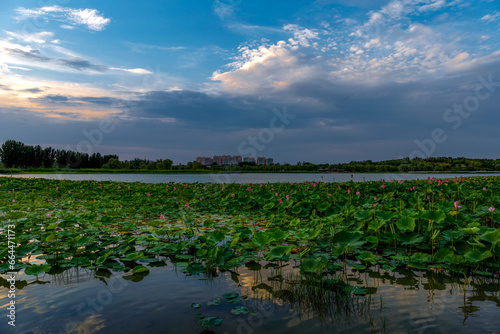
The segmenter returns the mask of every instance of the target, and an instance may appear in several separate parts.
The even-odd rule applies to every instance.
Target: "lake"
[[[0,333],[64,334],[127,333],[283,334],[294,333],[496,333],[500,327],[500,287],[498,266],[479,270],[479,263],[470,270],[447,272],[454,267],[423,259],[430,228],[421,221],[424,240],[402,238],[406,245],[398,248],[400,257],[413,250],[412,260],[401,267],[394,260],[396,236],[389,228],[373,227],[371,215],[365,216],[367,209],[381,207],[381,217],[387,210],[413,212],[434,202],[434,196],[425,196],[432,188],[441,198],[438,208],[447,212],[439,224],[452,228],[458,220],[495,224],[499,221],[488,206],[498,206],[498,180],[456,180],[443,185],[427,181],[398,184],[363,183],[361,181],[439,177],[454,178],[460,174],[354,174],[353,180],[361,183],[334,186],[318,182],[350,181],[350,174],[231,174],[185,175],[23,174],[18,177],[84,180],[114,180],[130,184],[33,180],[0,180],[0,229],[16,223],[18,242],[36,244],[37,251],[28,259],[29,245],[18,245],[19,257],[30,268],[50,262],[49,272],[29,275],[22,270],[16,274],[16,329],[8,325],[9,283],[7,273],[0,274]],[[330,201],[333,207],[342,202],[348,219],[348,209],[356,205],[356,215],[352,218],[373,230],[363,243],[375,258],[360,263],[363,250],[354,244],[359,240],[341,240],[344,256],[332,254],[341,246],[324,245],[347,220],[341,217],[334,225],[323,212],[320,218],[332,228],[319,227],[320,237],[308,215],[296,213],[284,222],[276,222],[287,201],[304,201],[304,192],[313,201]],[[493,234],[482,234],[457,242],[463,231],[446,231],[450,232],[439,245],[448,247],[448,241],[460,248],[494,246]],[[242,183],[291,182],[295,184],[242,186],[233,184],[203,186],[196,184],[175,185],[130,183],[134,181],[155,183],[174,182],[235,182]],[[297,266],[310,249],[314,249],[309,265],[328,259],[328,267],[317,270]],[[247,193],[255,193],[255,203],[277,214],[267,214],[260,209],[244,209],[252,204],[243,200]],[[84,251],[87,257],[106,252],[110,247],[119,249],[109,258],[104,255],[87,263],[77,255]],[[211,250],[216,250],[212,259],[221,263],[198,267],[192,263],[210,260]],[[234,203],[234,213],[219,216],[224,203]],[[199,323],[221,320],[222,324],[206,331]],[[273,248],[265,251],[262,245],[272,243],[261,239],[273,233]],[[281,246],[290,247],[288,256],[272,255]],[[412,238],[419,232],[410,234],[398,219],[396,227]],[[393,186],[402,194],[396,202],[393,192],[384,193]],[[374,236],[380,236],[380,250],[371,244]],[[488,261],[496,266],[498,255],[489,254]],[[486,201],[479,206],[468,203],[479,199]],[[360,193],[348,192],[349,187],[360,188]],[[222,267],[233,255],[237,261]],[[207,243],[207,235],[218,242]],[[472,227],[462,230],[476,234]],[[454,200],[461,195],[460,207]],[[2,239],[6,245],[6,234],[2,231]],[[299,224],[311,221],[311,227]],[[301,182],[316,181],[314,185]],[[327,197],[326,190],[335,195]],[[274,200],[277,206],[267,205]]]
[[[1,176],[7,176],[27,178],[43,178],[50,179],[79,181],[84,180],[127,182],[162,183],[172,182],[177,183],[243,183],[260,183],[289,182],[293,183],[308,182],[346,182],[351,180],[351,173],[239,173],[233,174],[26,174],[0,175]],[[463,176],[465,177],[499,175],[494,173],[473,173],[469,174],[451,173],[373,173],[352,173],[354,182],[386,180],[411,180],[433,178],[453,178]]]
[[[312,333],[316,334],[339,333],[499,333],[500,284],[497,279],[477,277],[467,283],[464,278],[452,278],[441,273],[406,269],[387,271],[377,267],[363,272],[348,269],[338,273],[338,277],[352,285],[366,287],[367,293],[346,305],[340,302],[327,305],[313,298],[290,292],[290,285],[285,280],[296,270],[291,262],[281,269],[266,267],[265,262],[256,267],[243,267],[234,271],[218,272],[208,279],[203,275],[187,276],[165,258],[145,276],[73,268],[59,273],[40,275],[37,279],[23,275],[18,276],[17,316],[16,329],[11,331],[5,318],[0,322],[0,333],[41,333],[46,334],[81,333],[200,333],[204,329],[197,323],[196,314],[223,318],[223,325],[210,329],[217,334],[236,333]],[[235,304],[221,297],[226,293],[235,293],[248,297]],[[7,305],[7,281],[0,278],[1,304]],[[232,308],[239,305],[246,307],[250,313],[237,315],[231,313]],[[206,304],[221,298],[221,304],[217,306]],[[190,306],[196,302],[202,307],[195,309]]]

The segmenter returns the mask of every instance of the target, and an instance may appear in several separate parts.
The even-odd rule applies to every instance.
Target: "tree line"
[[[18,141],[8,140],[2,144],[0,151],[0,159],[5,168],[61,168],[84,169],[99,169],[103,168],[114,169],[153,169],[167,170],[172,168],[172,162],[170,159],[158,160],[154,162],[144,159],[137,159],[121,162],[118,155],[113,154],[103,155],[98,152],[90,154],[69,150],[57,149],[50,147],[43,148],[39,145],[34,146],[28,145]]]
[[[120,169],[157,170],[207,170],[236,172],[240,171],[249,172],[311,172],[320,171],[329,172],[407,172],[430,171],[442,172],[465,171],[500,171],[500,159],[478,159],[443,157],[415,158],[411,159],[407,158],[374,162],[370,160],[362,161],[352,161],[348,163],[328,164],[314,164],[306,161],[298,162],[294,165],[288,163],[269,165],[256,165],[252,163],[243,162],[238,165],[230,166],[214,165],[210,167],[206,167],[195,161],[185,164],[173,165],[173,161],[169,159],[159,159],[155,161],[137,158],[130,161],[120,161],[118,155],[103,155],[99,153],[90,154],[68,150],[60,150],[49,147],[43,148],[39,145],[32,146],[13,140],[8,140],[1,145],[0,152],[0,160],[6,168],[51,168]]]

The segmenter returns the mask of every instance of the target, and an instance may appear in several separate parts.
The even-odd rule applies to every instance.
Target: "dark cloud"
[[[120,104],[122,103],[121,101],[115,98],[107,97],[81,97],[77,100],[81,101],[94,104],[108,106]]]
[[[200,155],[239,154],[240,145],[250,149],[249,138],[266,138],[266,142],[258,141],[260,149],[256,150],[259,155],[272,156],[276,161],[293,163],[304,160],[315,162],[343,162],[353,160],[381,160],[408,156],[421,147],[416,143],[428,143],[434,129],[443,129],[447,141],[435,145],[431,156],[443,156],[492,157],[500,144],[500,115],[497,111],[500,104],[500,63],[495,63],[453,76],[400,83],[384,83],[379,85],[351,84],[314,80],[293,85],[272,94],[248,95],[244,96],[225,93],[215,95],[192,91],[156,91],[141,95],[131,102],[110,97],[85,97],[50,95],[34,100],[45,103],[49,106],[86,103],[89,109],[107,106],[120,109],[127,117],[111,119],[115,130],[104,136],[102,145],[94,149],[103,153],[118,153],[123,160],[146,156],[151,159],[170,158],[177,163],[191,161]],[[24,108],[0,111],[0,142],[11,138],[31,143],[46,142],[62,145],[76,145],[87,137],[83,134],[99,128],[98,121],[78,121],[79,115],[53,111],[51,115],[60,115],[74,119],[45,118],[39,113],[31,113]],[[490,74],[493,85],[488,88],[481,88],[480,93],[489,95],[478,103],[478,107],[461,118],[458,126],[458,114],[454,113],[455,120],[445,119],[445,113],[456,105],[473,102],[477,88],[481,87],[480,76],[489,81]],[[288,113],[295,116],[282,130],[269,137],[270,121],[276,117],[273,107],[282,113],[285,105]]]
[[[20,49],[16,49],[4,48],[3,50],[7,53],[11,55],[18,56],[29,59],[41,62],[48,62],[52,59],[51,58],[45,57],[40,55],[40,51],[38,50],[33,50],[28,52]]]
[[[59,59],[58,58],[57,63],[63,66],[69,67],[80,71],[85,70],[91,70],[99,72],[105,72],[108,68],[107,66],[94,64],[87,60],[78,58],[74,58],[72,59]]]
[[[66,96],[60,95],[47,95],[40,99],[42,99],[47,100],[53,102],[66,102],[70,100],[70,98]]]
[[[0,84],[0,90],[9,91],[11,90],[11,88],[5,85]]]
[[[39,88],[29,88],[31,89],[25,89],[20,91],[22,92],[35,93],[39,93],[43,92],[43,90]]]

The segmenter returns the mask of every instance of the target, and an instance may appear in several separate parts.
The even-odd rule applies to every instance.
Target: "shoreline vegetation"
[[[405,173],[463,173],[500,172],[500,159],[475,159],[460,157],[456,158],[450,157],[406,158],[378,161],[367,160],[363,161],[352,161],[348,163],[321,163],[317,164],[304,161],[299,161],[294,164],[286,163],[278,163],[270,165],[257,165],[251,162],[241,162],[236,165],[219,165],[205,166],[197,161],[191,161],[184,164],[175,164],[170,158],[153,160],[136,158],[132,160],[121,161],[118,155],[114,154],[103,155],[98,152],[90,153],[61,150],[49,147],[33,146],[12,140],[7,140],[0,146],[0,174],[37,173],[59,173],[63,174],[74,173],[95,174],[109,173],[172,174],[251,173]]]

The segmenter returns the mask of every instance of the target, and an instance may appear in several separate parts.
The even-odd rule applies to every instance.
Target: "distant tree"
[[[150,170],[156,170],[157,168],[156,162],[149,162],[151,163],[147,164],[147,169]]]
[[[114,169],[118,169],[122,168],[122,164],[121,163],[118,159],[114,158],[110,158],[110,159],[107,164],[105,164],[104,163],[103,168]]]
[[[7,168],[16,167],[21,167],[23,153],[25,145],[21,142],[16,141],[12,140],[8,140],[3,143],[0,152],[0,156],[3,163]]]
[[[108,163],[110,159],[114,158],[119,161],[119,159],[118,155],[104,155],[103,160],[103,164],[107,164]]]
[[[164,165],[165,163],[165,169],[170,170],[172,169],[173,161],[169,159],[165,159],[166,160],[163,160]]]

